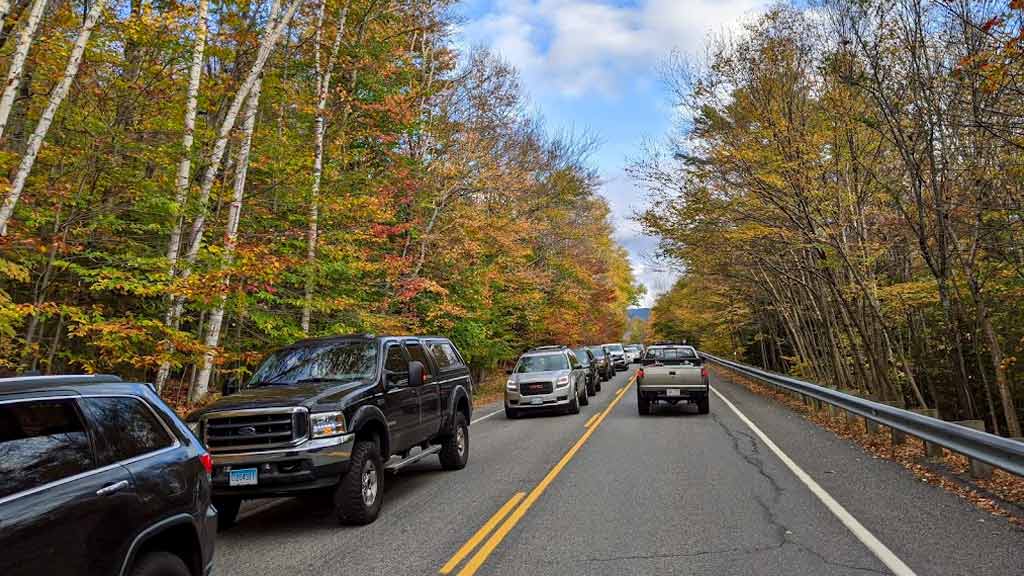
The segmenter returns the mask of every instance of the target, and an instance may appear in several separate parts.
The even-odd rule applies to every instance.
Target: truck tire
[[[217,527],[218,531],[223,531],[228,529],[235,525],[239,511],[241,502],[241,498],[223,497],[213,497],[212,503],[217,512]]]
[[[638,405],[638,411],[639,415],[648,415],[652,413],[650,401],[638,395],[637,399]]]
[[[358,440],[352,450],[349,470],[341,479],[335,492],[334,501],[336,515],[340,523],[348,525],[365,525],[373,522],[378,516],[382,500],[382,480],[383,476],[382,461],[377,443],[369,440]]]
[[[465,417],[461,412],[457,412],[455,418],[455,429],[453,433],[445,438],[442,443],[442,448],[439,454],[439,458],[443,469],[448,470],[458,470],[464,468],[468,460],[469,450],[469,429]]]
[[[697,402],[698,408],[698,414],[709,414],[710,408],[709,398],[710,397],[706,396],[702,399]]]
[[[517,409],[506,406],[505,409],[505,414],[507,419],[518,419],[520,415]]]
[[[183,560],[177,555],[162,551],[155,551],[146,554],[136,563],[131,572],[131,576],[191,576],[191,572]]]

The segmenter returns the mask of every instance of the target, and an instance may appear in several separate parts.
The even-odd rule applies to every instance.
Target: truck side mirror
[[[418,361],[412,361],[408,363],[409,385],[415,387],[422,386],[425,380],[424,365]]]

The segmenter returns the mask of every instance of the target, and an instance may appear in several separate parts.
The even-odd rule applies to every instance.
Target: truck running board
[[[408,465],[412,464],[426,457],[440,452],[442,447],[439,445],[435,445],[426,449],[422,449],[418,452],[404,459],[392,462],[390,461],[384,465],[384,469],[391,472],[396,472]]]

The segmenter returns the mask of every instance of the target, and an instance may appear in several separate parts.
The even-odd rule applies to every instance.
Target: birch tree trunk
[[[235,173],[233,185],[233,197],[229,210],[225,234],[223,256],[221,263],[222,271],[232,264],[237,244],[237,236],[244,196],[249,158],[261,93],[262,77],[258,75],[249,94],[243,117],[243,136],[235,159]],[[202,363],[190,392],[189,401],[194,403],[205,397],[208,391],[225,311],[226,301],[226,292],[229,286],[229,279],[226,274],[222,282],[222,291],[216,307],[211,313],[208,321],[204,343],[205,347]],[[271,23],[277,20],[279,9],[279,2],[275,1],[272,6],[269,18]],[[267,37],[274,30],[268,27]]]
[[[0,102],[0,142],[2,139],[15,97],[22,79],[23,68],[30,48],[34,40],[35,33],[47,4],[47,0],[34,0],[26,25],[22,28],[8,72]],[[0,16],[1,23],[4,16]]]
[[[258,79],[271,52],[299,6],[302,0],[293,0],[286,13],[279,20],[270,17],[266,33],[261,40],[256,59],[235,96],[219,129],[217,139],[207,161],[207,166],[202,179],[198,196],[199,212],[192,226],[186,258],[186,263],[178,275],[182,278],[188,278],[202,242],[210,195],[222,162],[228,139],[237,119],[241,107]],[[182,297],[175,297],[172,302],[165,317],[168,326],[176,325],[184,304]],[[271,16],[279,14],[280,0],[274,0],[271,9]]]
[[[179,253],[182,230],[184,224],[182,209],[187,199],[191,174],[191,156],[194,137],[198,94],[205,55],[205,49],[208,27],[208,0],[198,0],[196,39],[192,54],[187,93],[181,154],[176,176],[174,200],[175,206],[178,211],[168,244],[167,255],[170,279],[174,277]],[[156,380],[157,392],[161,391],[169,375],[170,362],[166,360],[161,363]],[[165,314],[165,325],[170,327],[173,320],[171,313],[173,306],[169,306]]]
[[[62,78],[52,93],[32,135],[17,171],[9,193],[0,207],[0,236],[7,235],[7,225],[12,215],[57,110],[69,91],[72,83],[77,74],[86,45],[106,3],[104,0],[97,0],[91,7],[75,42]]]
[[[323,169],[324,139],[326,127],[325,114],[332,74],[338,56],[347,18],[348,4],[343,8],[338,17],[338,26],[326,67],[321,66],[321,43],[326,0],[321,0],[316,27],[314,54],[317,79],[317,102],[314,132],[315,136],[314,159],[308,219],[305,292],[301,324],[303,332],[309,334],[313,294],[315,287],[315,276],[314,267],[316,260],[316,250],[318,238],[319,196]]]

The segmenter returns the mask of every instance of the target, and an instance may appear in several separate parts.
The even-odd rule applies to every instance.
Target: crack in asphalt
[[[845,564],[828,558],[821,553],[791,537],[794,533],[780,519],[775,509],[785,489],[774,476],[768,473],[765,462],[762,458],[757,439],[745,430],[732,429],[713,412],[710,417],[724,432],[730,439],[735,453],[758,473],[767,483],[771,490],[771,501],[767,502],[759,495],[754,492],[753,497],[761,509],[769,525],[775,530],[778,543],[772,546],[763,547],[727,549],[723,552],[741,551],[752,553],[781,548],[789,544],[815,557],[826,565],[854,570],[879,574],[892,574],[887,571],[882,571],[869,567]],[[686,554],[694,556],[719,553],[718,550]],[[747,450],[743,449],[744,439]]]

